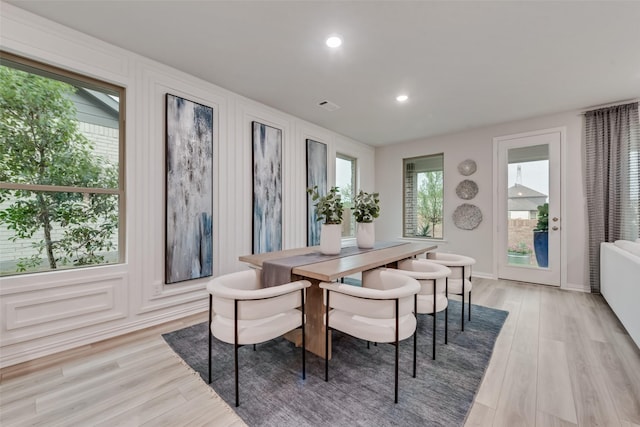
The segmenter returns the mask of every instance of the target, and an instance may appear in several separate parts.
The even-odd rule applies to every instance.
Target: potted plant
[[[353,214],[357,224],[357,230],[356,237],[358,248],[372,248],[375,241],[375,234],[373,220],[379,216],[380,209],[379,204],[379,193],[368,193],[361,190],[354,198]]]
[[[532,250],[531,247],[524,242],[521,241],[515,245],[508,246],[508,264],[516,264],[529,265],[530,263]]]
[[[333,187],[324,195],[318,194],[318,186],[307,188],[307,193],[311,195],[315,208],[317,221],[323,221],[320,236],[320,252],[327,255],[332,255],[339,254],[341,249],[341,227],[343,212],[343,207],[338,187]]]
[[[548,267],[548,221],[549,207],[548,203],[538,206],[538,221],[533,233],[535,254],[537,263],[539,267]]]

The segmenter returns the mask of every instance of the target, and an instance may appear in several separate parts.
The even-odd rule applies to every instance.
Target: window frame
[[[358,158],[342,153],[336,152],[336,163],[338,159],[350,162],[351,164],[351,175],[352,195],[352,199],[356,195],[358,190],[357,168]],[[344,224],[342,229],[341,236],[342,239],[350,239],[356,237],[355,223],[351,216],[351,217],[350,230],[349,228],[350,233],[346,235],[344,233]],[[336,166],[336,181],[337,179],[337,164]],[[349,211],[349,215],[351,214]]]
[[[445,186],[445,166],[444,152],[417,156],[402,159],[402,193],[403,197],[402,204],[402,237],[410,239],[432,240],[443,241],[445,240],[445,229],[444,225],[445,211],[445,196],[444,192]],[[407,164],[419,160],[431,158],[435,158],[436,156],[441,158],[442,167],[441,171],[442,175],[442,218],[441,223],[442,233],[441,237],[427,236],[421,236],[416,234],[416,230],[415,228],[413,234],[407,234],[407,214],[408,216],[407,207]],[[417,226],[417,211],[415,220]],[[414,172],[416,176],[421,172]]]
[[[126,168],[125,148],[126,122],[126,89],[121,86],[31,59],[10,53],[0,49],[0,65],[59,81],[75,86],[81,83],[83,88],[96,90],[106,94],[118,96],[118,188],[61,186],[34,184],[19,184],[0,180],[0,190],[22,190],[36,192],[55,192],[62,193],[67,192],[85,194],[108,194],[118,196],[118,258],[116,263],[92,264],[64,268],[65,271],[77,270],[89,267],[122,264],[126,262],[126,194],[125,190]],[[59,271],[49,269],[44,271],[28,271],[2,275],[1,277],[13,277],[28,274],[44,274]],[[33,73],[33,68],[39,73]]]

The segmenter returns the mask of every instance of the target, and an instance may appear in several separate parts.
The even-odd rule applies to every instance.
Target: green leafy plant
[[[512,254],[523,255],[527,255],[532,253],[532,250],[530,246],[529,246],[524,242],[520,242],[515,245],[511,245],[508,249],[508,253]]]
[[[317,192],[319,187],[315,186],[307,189],[307,193],[311,195],[316,211],[317,221],[322,221],[326,224],[342,224],[343,209],[343,205],[339,188],[334,186],[330,189],[326,195],[321,195]]]
[[[357,222],[364,223],[369,223],[379,216],[380,209],[379,204],[379,193],[368,193],[360,190],[358,194],[355,196],[354,201],[353,214]]]
[[[537,214],[538,221],[534,231],[548,231],[548,224],[549,206],[547,202],[542,205],[538,205],[538,216]]]
[[[419,226],[418,230],[417,235],[421,237],[432,237],[431,228],[429,223]]]

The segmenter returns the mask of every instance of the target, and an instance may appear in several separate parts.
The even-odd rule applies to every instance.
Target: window
[[[2,52],[0,56],[0,186],[0,276],[120,262],[124,260],[122,219],[124,210],[123,161],[123,134],[124,89]]]
[[[403,159],[404,212],[403,237],[417,237],[443,239],[443,174],[444,154],[426,156],[407,159]]]
[[[355,237],[355,222],[352,217],[353,198],[357,190],[356,181],[356,159],[339,153],[336,156],[336,186],[339,186],[344,209],[343,214],[342,237]]]

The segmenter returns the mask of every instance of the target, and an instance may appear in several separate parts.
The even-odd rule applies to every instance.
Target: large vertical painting
[[[307,138],[306,144],[307,180],[307,188],[317,186],[319,195],[325,195],[327,191],[327,145]],[[307,246],[315,246],[320,244],[320,235],[321,223],[317,221],[317,217],[310,194],[307,197]]]
[[[213,242],[212,229],[213,187],[213,109],[177,96],[166,94],[166,240],[165,281],[169,284],[213,275]]]
[[[282,176],[281,172],[282,152],[282,130],[257,122],[253,122],[253,207],[253,254],[255,254],[282,250]]]

